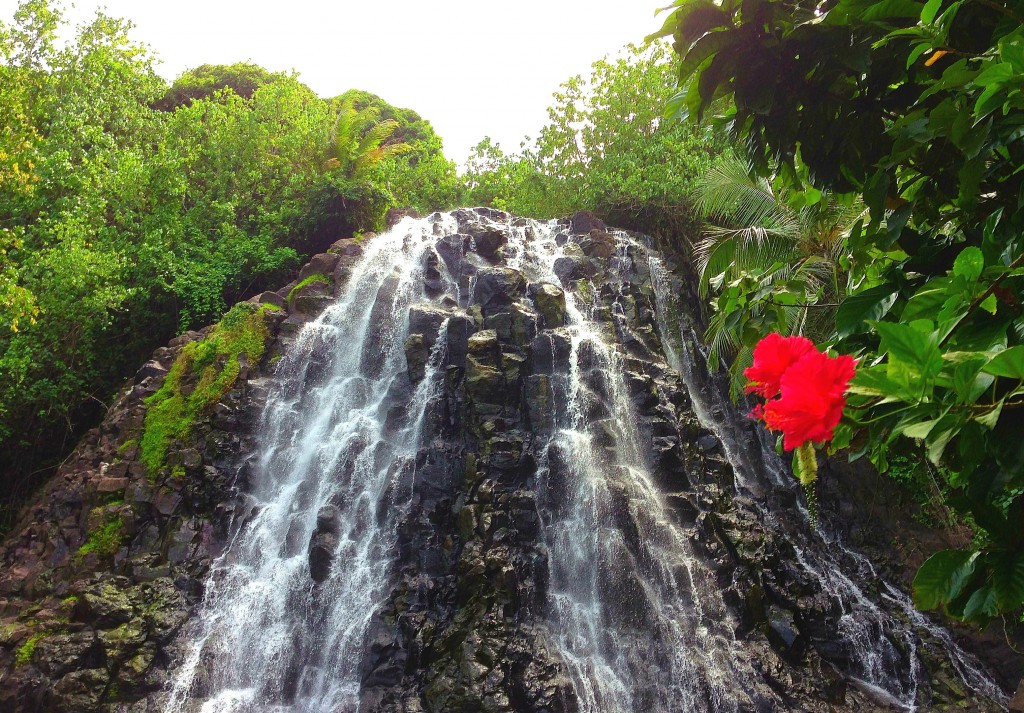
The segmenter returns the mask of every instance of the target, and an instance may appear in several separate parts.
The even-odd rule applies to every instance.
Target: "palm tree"
[[[760,319],[768,305],[777,308],[785,332],[816,336],[828,332],[834,309],[845,293],[845,274],[840,261],[850,229],[865,213],[862,203],[842,204],[826,195],[814,204],[794,209],[789,192],[776,189],[769,180],[754,175],[749,165],[735,156],[725,156],[697,184],[694,193],[696,211],[709,222],[693,251],[702,298],[743,277],[751,278],[758,294],[768,294],[772,288],[795,282],[804,285],[804,293],[815,297],[797,304],[781,305],[755,300],[746,302],[747,318]],[[752,349],[742,343],[739,333],[727,322],[735,313],[719,309],[709,317],[706,335],[712,367],[723,357],[731,358],[730,369],[735,392],[740,385],[740,374],[752,361]]]
[[[413,149],[410,145],[403,143],[386,143],[400,124],[395,119],[379,120],[380,109],[371,105],[357,110],[354,96],[348,94],[342,98],[337,111],[337,118],[330,136],[324,168],[331,171],[338,171],[343,178],[352,181],[360,181],[368,169],[387,158],[399,155]]]

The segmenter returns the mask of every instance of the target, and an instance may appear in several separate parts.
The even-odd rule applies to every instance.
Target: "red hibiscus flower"
[[[842,415],[845,404],[844,393],[855,372],[855,361],[849,356],[831,357],[817,350],[810,340],[800,337],[783,337],[777,334],[770,334],[759,342],[754,351],[754,365],[743,372],[751,381],[745,390],[763,395],[768,401],[753,408],[751,416],[763,420],[769,429],[783,432],[783,448],[788,451],[810,442],[821,442],[831,440]]]
[[[815,351],[813,341],[803,337],[784,337],[776,333],[771,333],[762,339],[755,347],[753,354],[753,365],[744,370],[744,374],[750,381],[744,390],[748,393],[756,393],[770,400],[779,393],[782,377],[791,366],[807,353]]]
[[[854,374],[854,360],[849,356],[831,357],[814,349],[802,357],[783,374],[780,386],[781,396],[768,402],[764,407],[763,418],[769,429],[783,432],[783,448],[791,451],[809,441],[820,442],[831,440],[835,428],[840,421],[845,404],[843,393]]]

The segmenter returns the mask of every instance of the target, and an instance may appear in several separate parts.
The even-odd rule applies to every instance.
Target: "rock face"
[[[852,594],[829,567],[840,567],[859,583],[874,575],[856,553],[831,552],[795,517],[798,492],[766,477],[755,483],[735,467],[737,442],[761,460],[753,427],[720,407],[710,418],[734,422],[732,435],[701,425],[686,382],[715,389],[714,378],[672,368],[665,330],[674,325],[656,291],[651,257],[641,238],[612,231],[588,213],[546,228],[551,249],[526,260],[522,246],[539,240],[542,226],[486,208],[427,219],[435,237],[421,264],[422,295],[395,317],[388,300],[403,289],[398,276],[383,275],[370,313],[374,324],[398,334],[404,367],[381,398],[380,427],[386,439],[417,432],[409,463],[394,463],[392,483],[403,492],[355,528],[352,504],[339,497],[311,511],[309,529],[288,528],[279,555],[302,561],[300,589],[313,618],[361,554],[349,545],[371,521],[395,523],[379,595],[368,607],[354,678],[360,713],[618,713],[618,694],[574,660],[586,633],[571,628],[565,597],[583,591],[565,577],[579,571],[593,578],[603,598],[593,604],[597,661],[614,661],[631,674],[630,710],[888,711],[894,698],[917,703],[921,710],[998,710],[1005,693],[957,674],[972,657],[955,660],[941,631],[911,624],[876,578]],[[187,376],[211,330],[178,338],[142,367],[99,429],[88,436],[4,544],[0,589],[0,709],[14,711],[157,711],[168,707],[169,677],[180,681],[187,652],[206,616],[202,601],[214,561],[268,506],[256,499],[259,420],[269,398],[281,398],[279,357],[293,348],[300,331],[347,289],[365,249],[359,242],[344,239],[310,261],[292,285],[255,298],[247,313],[262,321],[260,358],[239,352],[237,377],[166,445],[166,457],[154,467],[152,448],[161,389],[172,385],[186,398],[199,386]],[[590,569],[574,569],[558,538],[578,502],[581,453],[596,460],[604,489],[597,521],[611,536]],[[257,690],[251,704],[320,710],[302,696],[317,643],[298,640],[284,674]],[[697,675],[671,683],[638,667],[689,672],[670,650],[727,652],[732,661],[704,661]],[[209,651],[176,710],[193,710],[217,693],[208,672],[219,664]],[[314,390],[337,376],[334,355],[313,349],[297,389]],[[361,354],[362,381],[387,379],[382,336],[370,334]],[[673,628],[701,606],[721,607],[678,646]],[[430,401],[415,432],[407,422],[418,398]],[[586,449],[559,436],[570,430],[586,438]],[[621,453],[632,432],[638,451],[627,459]],[[588,698],[587,685],[598,685],[604,702]],[[722,672],[742,672],[735,680],[712,680]],[[889,689],[890,701],[861,682]],[[635,463],[651,476],[637,485]],[[352,477],[342,464],[328,478]]]

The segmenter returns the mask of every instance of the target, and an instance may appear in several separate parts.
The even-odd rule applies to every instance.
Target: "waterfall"
[[[834,603],[839,615],[833,632],[836,645],[848,650],[855,667],[847,675],[880,698],[904,710],[917,711],[921,670],[916,629],[938,640],[961,681],[974,692],[1004,707],[1010,700],[975,657],[959,648],[947,631],[929,621],[897,587],[882,579],[866,557],[849,549],[821,523],[812,527],[806,507],[797,499],[797,507],[789,513],[771,512],[763,507],[759,498],[773,488],[796,490],[796,482],[788,474],[764,429],[741,431],[743,417],[728,399],[725,387],[708,372],[704,350],[690,319],[680,310],[671,277],[660,258],[652,254],[649,258],[659,322],[668,361],[682,375],[693,400],[694,411],[703,424],[719,438],[736,477],[737,489],[760,497],[750,503],[764,523],[778,527],[780,518],[796,519],[802,538],[792,543],[796,561]],[[881,583],[882,593],[876,602],[856,580]]]
[[[409,306],[422,295],[423,255],[452,222],[441,218],[437,222],[408,220],[370,243],[342,297],[304,329],[275,372],[276,391],[269,398],[259,431],[260,444],[248,499],[226,552],[213,564],[191,649],[173,684],[169,711],[185,710],[189,698],[203,700],[202,712],[223,713],[286,706],[312,713],[356,710],[359,694],[359,669],[365,633],[375,605],[386,595],[397,527],[411,491],[412,469],[424,419],[439,381],[445,341],[437,339],[423,378],[413,393],[404,393],[406,365],[403,347]],[[311,580],[306,546],[317,537],[335,564],[320,584]],[[406,410],[398,427],[385,430],[385,423],[396,404]]]
[[[551,556],[550,616],[558,649],[570,670],[583,713],[625,713],[633,711],[729,711],[746,701],[744,682],[752,672],[740,670],[733,629],[736,625],[723,602],[712,572],[694,555],[688,536],[671,521],[644,456],[635,408],[625,384],[623,357],[610,340],[607,326],[593,318],[598,304],[588,304],[585,295],[593,294],[594,285],[575,291],[556,272],[555,263],[570,256],[565,245],[556,241],[557,223],[533,224],[531,240],[514,243],[512,261],[524,269],[530,280],[557,284],[565,289],[569,347],[568,370],[554,378],[555,399],[566,406],[556,414],[553,434],[543,449],[538,477],[544,539]],[[628,263],[620,233],[617,262]]]
[[[907,597],[889,584],[880,602],[857,586],[870,564],[802,521],[795,530],[758,502],[766,492],[794,488],[769,443],[748,428],[706,373],[695,338],[677,311],[669,273],[639,239],[620,231],[602,234],[603,281],[570,268],[587,263],[564,222],[517,219],[497,211],[460,211],[406,220],[365,244],[339,297],[316,319],[304,325],[276,367],[225,551],[212,563],[201,606],[185,634],[188,645],[169,688],[166,711],[355,713],[365,709],[366,659],[372,625],[397,585],[401,531],[418,507],[421,455],[453,428],[463,429],[463,442],[449,446],[473,452],[473,469],[487,451],[482,425],[508,433],[528,422],[534,429],[523,441],[531,465],[521,481],[507,487],[533,490],[541,527],[530,544],[544,555],[545,578],[536,612],[521,603],[506,616],[517,622],[521,615],[569,682],[573,700],[553,713],[714,713],[789,710],[786,694],[770,683],[763,658],[784,666],[762,638],[753,644],[726,592],[734,576],[724,556],[715,561],[703,539],[717,522],[704,500],[687,515],[669,502],[699,488],[684,475],[665,473],[651,443],[689,464],[684,420],[686,390],[697,418],[722,442],[736,488],[766,528],[791,544],[794,561],[814,587],[833,600],[837,650],[853,663],[845,674],[871,696],[913,710],[920,696],[919,630],[938,640],[969,688],[1002,702],[1000,690],[944,632],[911,608]],[[458,481],[432,484],[440,494],[432,502],[463,521],[474,538],[484,526],[467,507],[468,465],[459,460]],[[456,586],[457,536],[430,560],[432,571],[421,575]],[[527,387],[542,390],[550,415],[524,415]],[[488,694],[494,711],[528,711],[505,693]],[[500,289],[516,290],[497,309],[485,306]],[[413,367],[410,346],[425,342],[424,357]],[[475,431],[458,421],[479,406]],[[564,300],[553,317],[541,299]],[[511,397],[485,382],[493,372]],[[480,230],[465,235],[467,215]],[[706,492],[722,493],[717,484],[704,483]]]

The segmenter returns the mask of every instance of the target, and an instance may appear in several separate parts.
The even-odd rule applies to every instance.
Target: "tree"
[[[800,196],[823,190],[860,194],[871,214],[846,237],[841,263],[847,271],[847,296],[836,311],[831,345],[861,358],[851,395],[852,417],[836,438],[838,445],[857,443],[854,456],[865,452],[882,471],[890,450],[899,436],[919,441],[947,480],[953,505],[978,528],[977,546],[970,550],[941,552],[924,564],[915,581],[915,599],[923,608],[943,607],[954,616],[982,622],[1002,613],[1020,613],[1024,598],[1024,445],[1019,437],[1024,394],[1024,322],[1020,309],[1024,288],[1024,206],[1021,202],[1024,112],[1024,20],[1016,2],[954,0],[840,0],[820,5],[765,0],[754,2],[682,0],[673,7],[659,36],[672,36],[681,59],[678,76],[682,87],[669,106],[677,112],[699,118],[721,101],[732,101],[718,119],[744,148],[760,175],[776,175]]]
[[[172,111],[180,106],[187,106],[197,100],[209,98],[226,89],[244,99],[251,99],[256,90],[265,85],[287,77],[284,73],[271,72],[255,64],[241,62],[230,65],[216,65],[204,64],[184,72],[155,104],[156,108],[165,111]]]
[[[354,182],[363,177],[370,168],[388,158],[407,152],[411,149],[410,144],[388,141],[399,126],[398,119],[380,119],[380,108],[371,104],[357,110],[355,95],[343,95],[336,104],[335,110],[336,118],[328,144],[325,168],[338,174],[345,180]]]
[[[708,168],[721,149],[721,142],[710,132],[662,120],[663,103],[672,95],[668,85],[674,72],[668,48],[660,44],[644,48],[629,45],[621,56],[593,63],[590,77],[575,76],[563,83],[548,111],[549,120],[532,143],[528,138],[519,154],[507,154],[487,140],[479,145],[466,173],[472,202],[491,202],[518,213],[547,218],[580,210],[590,210],[619,225],[640,228],[666,236],[688,233],[693,224],[689,194],[695,178]]]
[[[725,155],[697,182],[694,191],[695,212],[709,222],[702,228],[702,238],[694,247],[693,256],[698,275],[698,292],[703,297],[714,296],[706,337],[710,348],[709,363],[717,369],[720,355],[728,357],[734,395],[742,391],[742,371],[751,365],[754,344],[766,333],[803,334],[818,340],[830,334],[836,303],[845,295],[846,273],[839,263],[849,230],[865,211],[860,201],[842,202],[819,192],[811,205],[795,206],[789,189],[752,174],[750,165],[733,155]]]

